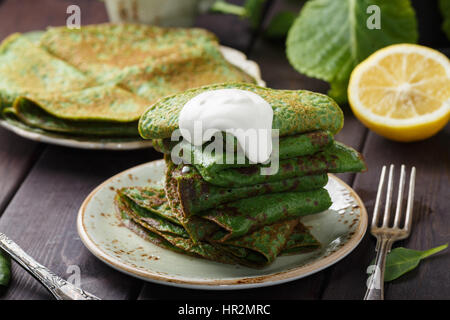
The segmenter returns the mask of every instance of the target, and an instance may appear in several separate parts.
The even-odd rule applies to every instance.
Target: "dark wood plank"
[[[269,287],[240,290],[198,290],[179,288],[163,285],[159,285],[151,283],[147,283],[138,298],[144,300],[209,300],[247,300],[251,299],[268,300],[293,300],[316,299],[323,283],[323,276],[321,272],[307,278],[275,286]]]
[[[368,172],[357,175],[354,185],[355,190],[363,200],[371,218],[381,166],[392,163],[397,165],[397,179],[399,175],[399,165],[404,164],[409,168],[415,165],[417,172],[414,207],[414,214],[412,234],[409,238],[394,245],[421,250],[437,246],[448,242],[450,237],[450,222],[448,218],[450,207],[448,192],[450,185],[450,167],[448,143],[450,136],[450,125],[436,136],[425,141],[414,143],[398,143],[390,141],[370,132],[363,152],[369,168]],[[447,269],[450,264],[450,256],[447,251],[422,262],[418,268],[407,275],[386,285],[386,299],[450,299],[450,276]],[[366,289],[365,283],[367,276],[365,272],[367,267],[374,256],[375,239],[368,233],[357,249],[334,268],[327,286],[324,291],[323,298],[328,299],[362,299]]]
[[[100,183],[118,172],[131,167],[161,157],[152,149],[122,152],[87,151],[52,146],[45,150],[42,156],[33,168],[0,220],[0,230],[16,241],[27,252],[37,260],[61,276],[68,277],[67,268],[71,265],[78,265],[81,270],[81,284],[83,288],[105,299],[128,299],[136,297],[141,287],[141,281],[129,277],[108,267],[92,255],[82,244],[77,234],[76,227],[77,212],[84,198]],[[13,280],[9,289],[2,298],[7,299],[46,299],[51,297],[42,286],[14,263],[13,272]]]
[[[0,127],[0,210],[0,216],[26,176],[28,172],[42,150],[42,146],[37,143],[26,140]]]

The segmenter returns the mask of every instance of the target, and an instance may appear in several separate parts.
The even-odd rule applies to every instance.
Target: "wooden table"
[[[83,246],[76,232],[76,217],[80,204],[93,188],[106,179],[122,170],[162,157],[152,149],[121,152],[79,150],[37,143],[23,139],[0,128],[0,230],[8,235],[40,262],[63,277],[69,277],[68,267],[75,264],[81,268],[81,284],[83,288],[105,299],[247,299],[362,299],[366,288],[366,269],[374,255],[375,240],[368,233],[359,246],[347,257],[330,268],[306,278],[274,287],[237,291],[201,291],[175,288],[143,282],[115,271],[98,260]],[[369,131],[354,118],[347,106],[342,106],[346,114],[344,129],[338,134],[337,139],[361,151],[367,162],[369,170],[362,174],[344,174],[343,179],[354,188],[364,201],[370,215],[373,209],[380,168],[386,164],[417,166],[417,178],[412,236],[396,245],[417,249],[425,249],[449,242],[450,234],[449,177],[450,173],[449,150],[449,127],[427,141],[405,144],[389,141]],[[270,87],[288,89],[308,89],[326,93],[327,84],[298,74],[288,63],[284,53],[283,43],[270,43],[258,33],[249,32],[247,22],[231,16],[203,15],[198,18],[196,25],[215,32],[223,44],[245,51],[251,59],[259,63],[263,77]],[[49,25],[61,25],[65,23],[67,6],[76,3],[82,8],[82,24],[98,23],[108,21],[104,6],[101,1],[81,0],[5,0],[0,2],[0,40],[12,33],[42,29]],[[386,286],[386,299],[429,299],[450,298],[450,254],[446,251],[423,262],[420,267]],[[50,294],[28,274],[13,263],[13,279],[9,289],[1,294],[1,299],[50,299]],[[275,1],[269,9],[264,23],[284,4],[280,1]]]

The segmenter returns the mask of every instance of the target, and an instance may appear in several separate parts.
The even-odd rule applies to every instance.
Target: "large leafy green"
[[[394,280],[398,278],[404,274],[412,270],[418,266],[420,261],[430,256],[447,248],[449,244],[445,244],[434,248],[423,251],[414,250],[401,247],[396,248],[391,251],[388,255],[386,259],[386,266],[385,270],[384,281],[386,282]]]
[[[332,87],[330,94],[339,101],[346,101],[346,90],[349,77],[355,66],[375,51],[390,44],[408,42],[416,42],[418,35],[415,14],[409,0],[316,0],[310,0],[305,5],[289,32],[287,40],[287,55],[290,62],[296,70],[306,75],[328,81]],[[374,13],[367,13],[367,8],[371,5],[377,5],[380,9],[381,29],[368,29],[367,20]]]
[[[439,6],[444,20],[443,23],[442,28],[443,30],[446,34],[449,40],[450,38],[450,0],[440,0],[439,2]]]

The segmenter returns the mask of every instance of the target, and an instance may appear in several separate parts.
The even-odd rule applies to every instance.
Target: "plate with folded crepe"
[[[78,232],[84,244],[98,258],[114,268],[141,279],[176,286],[201,289],[239,289],[272,285],[306,277],[335,263],[350,253],[359,243],[366,231],[367,215],[364,205],[354,190],[333,174],[345,172],[362,172],[366,170],[365,162],[357,151],[335,140],[334,136],[343,126],[343,114],[337,104],[327,96],[307,91],[274,90],[250,84],[238,83],[214,85],[190,90],[161,99],[147,110],[140,119],[139,131],[143,138],[152,140],[154,147],[164,155],[164,159],[144,164],[125,171],[109,179],[92,191],[80,208],[77,223]],[[261,170],[270,165],[265,162],[225,163],[207,151],[212,140],[199,145],[181,140],[185,148],[200,159],[188,164],[173,156],[177,145],[170,138],[174,130],[184,126],[182,110],[191,102],[200,101],[197,106],[208,106],[208,101],[192,100],[204,93],[213,93],[215,105],[224,100],[217,112],[222,112],[234,92],[220,90],[237,90],[253,100],[255,94],[270,106],[271,126],[279,131],[279,168],[270,175],[263,175]],[[228,124],[241,117],[233,116],[221,121]],[[244,103],[246,98],[240,95],[235,102]],[[252,123],[259,123],[255,112]],[[265,113],[262,105],[259,113]]]
[[[85,26],[78,30],[71,30],[64,27],[51,27],[44,31],[37,31],[23,34],[15,33],[6,38],[0,45],[0,126],[28,139],[65,146],[92,149],[114,149],[118,150],[150,147],[152,142],[143,140],[138,134],[138,120],[143,111],[150,105],[162,97],[192,88],[215,83],[232,82],[248,82],[263,85],[258,65],[237,50],[219,45],[217,38],[211,32],[196,28],[167,28],[130,24],[102,24]]]

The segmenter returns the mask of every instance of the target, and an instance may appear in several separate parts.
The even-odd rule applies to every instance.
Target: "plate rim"
[[[164,161],[160,159],[135,166],[125,170],[109,178],[92,190],[83,202],[78,212],[77,221],[77,232],[82,242],[89,251],[97,258],[111,267],[121,272],[145,281],[166,285],[193,289],[214,290],[229,290],[253,288],[275,285],[303,278],[323,270],[340,261],[353,251],[359,244],[367,231],[368,219],[367,211],[362,200],[352,188],[339,178],[332,174],[328,174],[331,178],[335,180],[348,191],[355,200],[360,210],[360,218],[356,230],[347,243],[334,252],[327,256],[306,265],[297,267],[266,275],[232,279],[212,280],[207,279],[203,280],[192,280],[188,278],[180,277],[175,277],[148,270],[144,271],[133,267],[123,263],[120,259],[109,255],[101,249],[90,237],[84,225],[84,218],[87,205],[99,190],[103,189],[106,184],[119,177],[127,174],[131,171],[141,167],[150,165],[155,166]]]
[[[120,142],[116,142],[112,141],[108,142],[92,141],[84,141],[71,138],[60,138],[51,136],[51,134],[43,134],[24,129],[14,125],[5,120],[0,118],[0,126],[9,131],[23,138],[41,143],[43,142],[59,146],[69,147],[82,149],[93,150],[91,149],[100,150],[134,150],[152,147],[152,142],[147,140],[140,140]]]
[[[0,117],[0,126],[13,133],[21,137],[29,140],[67,147],[92,150],[134,150],[148,148],[152,147],[151,141],[140,140],[121,142],[116,142],[112,141],[108,142],[92,141],[84,141],[69,137],[68,138],[52,136],[51,132],[47,134],[35,132],[20,127],[10,123]],[[257,84],[261,86],[265,86],[265,83],[261,76],[261,69],[258,63],[253,60],[250,60],[245,53],[237,49],[228,46],[220,45],[220,47],[222,54],[228,62],[241,69],[256,80]],[[251,74],[232,61],[226,58],[225,51],[239,57],[249,65],[251,65],[255,74]]]

